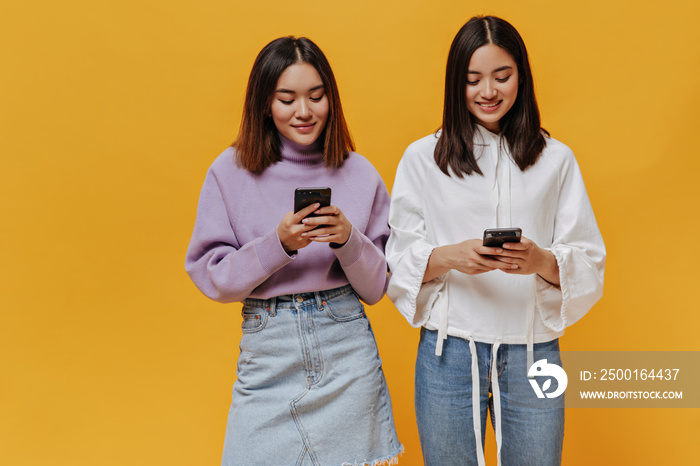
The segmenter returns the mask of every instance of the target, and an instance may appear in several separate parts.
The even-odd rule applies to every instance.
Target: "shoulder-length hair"
[[[533,80],[525,44],[516,29],[505,20],[491,16],[478,16],[472,18],[462,27],[453,40],[447,60],[443,122],[439,139],[434,154],[435,162],[445,174],[449,175],[449,168],[460,178],[465,174],[469,175],[475,172],[483,176],[474,154],[473,139],[477,124],[475,118],[469,111],[466,104],[466,84],[468,67],[473,53],[479,48],[490,43],[500,47],[510,54],[517,65],[519,81],[517,98],[510,110],[499,121],[500,130],[507,143],[514,161],[523,172],[537,161],[546,144],[544,134],[548,134],[540,125],[540,115],[535,96]]]
[[[324,164],[330,168],[339,168],[354,147],[343,113],[337,85],[333,72],[325,56],[318,46],[307,38],[289,36],[276,39],[265,46],[258,55],[252,68],[248,82],[241,125],[238,136],[232,145],[237,151],[238,163],[244,168],[254,173],[260,173],[281,159],[279,135],[271,115],[271,105],[278,79],[285,69],[294,64],[306,63],[312,65],[321,77],[329,103],[329,112],[325,129],[318,138],[323,137]]]

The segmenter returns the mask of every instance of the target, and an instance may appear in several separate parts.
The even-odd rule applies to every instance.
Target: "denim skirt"
[[[235,466],[326,466],[395,464],[402,449],[396,435],[390,398],[372,330],[362,304],[351,286],[336,289],[281,296],[266,300],[246,299],[243,308],[242,334],[237,372],[227,424],[222,465]]]

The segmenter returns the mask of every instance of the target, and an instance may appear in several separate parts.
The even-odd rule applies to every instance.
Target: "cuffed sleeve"
[[[388,289],[387,294],[399,311],[413,327],[419,327],[424,325],[430,316],[430,312],[444,283],[446,274],[422,284],[422,278],[426,270],[429,259],[434,247],[424,243],[415,243],[413,246],[403,251],[400,258],[396,255],[392,256],[397,262],[390,262],[390,267],[392,274]]]
[[[428,320],[432,308],[445,279],[444,275],[426,283],[422,283],[431,253],[435,247],[428,239],[427,235],[423,201],[421,197],[422,185],[421,169],[416,165],[416,158],[411,156],[412,150],[410,145],[398,167],[393,189],[389,219],[391,233],[387,245],[386,254],[391,274],[387,294],[399,311],[413,327],[420,327]]]
[[[276,229],[261,237],[242,246],[238,242],[215,174],[210,170],[205,180],[200,196],[197,216],[192,237],[186,255],[185,268],[198,289],[209,298],[221,302],[231,302],[242,301],[259,285],[274,273],[295,258],[285,252],[279,239]]]
[[[538,277],[537,290],[537,310],[544,325],[553,331],[560,331],[576,322],[587,313],[602,296],[603,292],[604,272],[606,252],[602,237],[599,231],[578,165],[571,152],[563,167],[560,180],[560,196],[555,221],[554,236],[551,250],[558,263],[560,279],[560,287],[555,287]]]
[[[389,213],[389,194],[383,182],[377,173],[377,181],[372,208],[364,234],[353,225],[349,240],[343,245],[333,250],[350,284],[364,302],[371,305],[377,303],[383,296],[386,290],[388,282],[388,268],[384,252],[389,233],[388,217]]]

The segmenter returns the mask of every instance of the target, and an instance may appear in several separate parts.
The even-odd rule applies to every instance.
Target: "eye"
[[[508,81],[512,75],[510,75],[504,78],[497,78],[496,81],[500,83],[504,83]]]
[[[280,100],[278,101],[285,105],[289,105],[293,103],[295,101],[291,100],[287,101],[281,99],[277,99]]]
[[[325,91],[324,93],[322,89],[319,90],[322,92],[317,92],[312,96],[309,97],[309,99],[313,102],[320,102],[325,96]]]
[[[473,86],[479,83],[479,80],[471,81],[467,80],[466,83],[468,85]]]

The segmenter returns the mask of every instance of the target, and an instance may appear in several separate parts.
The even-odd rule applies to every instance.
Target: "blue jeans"
[[[445,340],[441,356],[435,356],[437,332],[422,328],[415,371],[415,404],[419,434],[425,466],[477,465],[477,445],[483,445],[487,411],[490,411],[492,423],[495,423],[494,414],[491,366],[493,344],[476,343],[479,372],[481,442],[477,443],[473,421],[472,395],[471,352],[468,340],[450,336]],[[538,399],[527,377],[527,356],[526,345],[511,345],[501,344],[496,355],[501,404],[501,424],[502,436],[501,459],[503,465],[534,466],[560,465],[564,431],[564,397]],[[534,345],[534,361],[546,358],[549,363],[560,364],[558,339],[548,342]]]
[[[329,466],[373,464],[396,457],[403,449],[396,436],[391,403],[374,336],[363,306],[350,285],[330,290],[281,296],[266,300],[246,298],[242,311],[243,317],[239,359],[225,438],[222,466]]]

